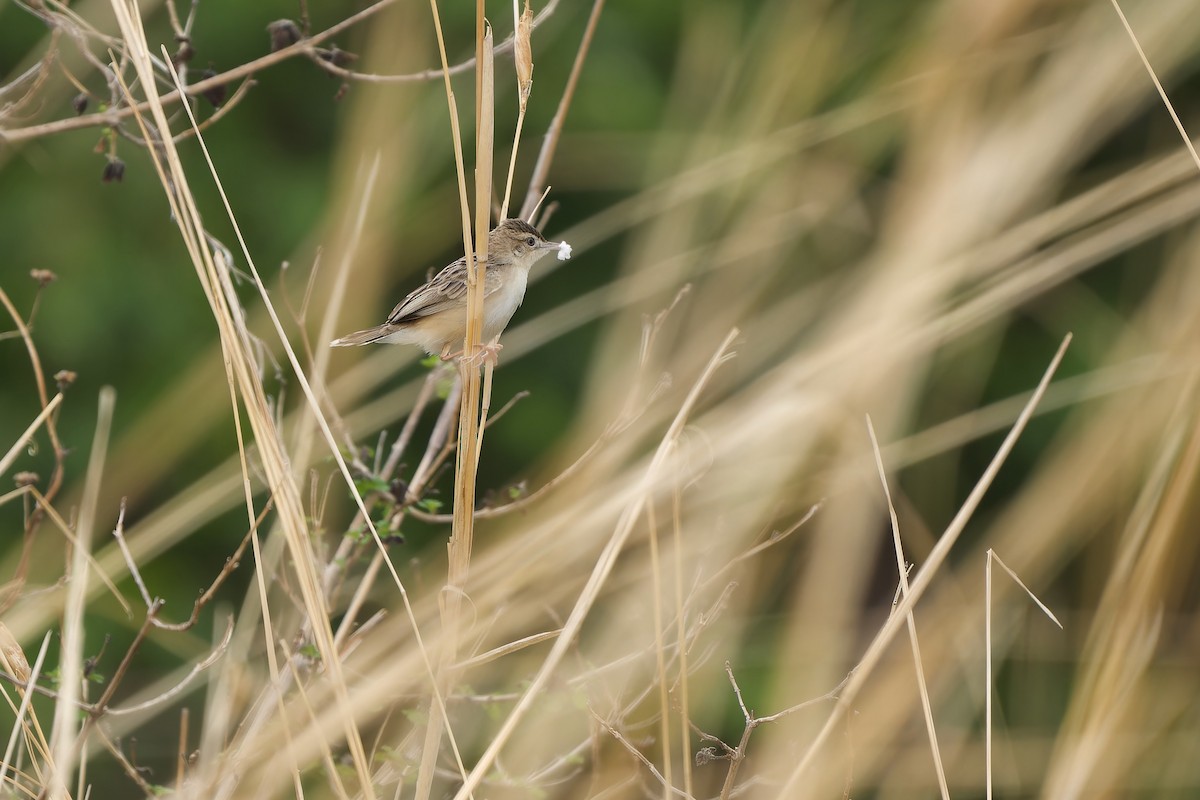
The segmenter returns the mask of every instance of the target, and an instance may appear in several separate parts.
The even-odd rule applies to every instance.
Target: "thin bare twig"
[[[731,747],[719,739],[696,729],[704,739],[718,744],[724,753],[719,757],[727,758],[730,762],[723,784],[720,796],[721,800],[729,800],[733,793],[739,768],[746,757],[749,740],[754,730],[761,725],[773,722],[819,703],[838,699],[839,694],[849,681],[854,672],[849,673],[838,685],[823,695],[802,702],[768,716],[758,717],[747,707],[731,666],[728,660],[725,664],[725,671],[734,692],[745,721],[743,732],[737,747]]]
[[[653,763],[641,753],[639,749],[630,742],[624,735],[595,712],[589,705],[588,710],[594,721],[608,733],[642,764],[669,793],[690,800],[694,800],[688,793],[672,785]]]
[[[184,93],[190,97],[199,97],[205,92],[251,76],[255,73],[297,56],[310,58],[322,68],[348,80],[390,83],[417,82],[435,80],[443,75],[443,70],[437,68],[401,75],[371,75],[345,70],[315,55],[315,46],[362,22],[393,4],[397,0],[379,0],[369,6],[322,31],[294,44],[185,87],[183,91],[177,90],[164,93],[159,100],[165,105],[179,102]],[[0,129],[0,141],[13,144],[71,131],[100,126],[116,127],[124,120],[137,113],[143,113],[151,108],[148,101],[130,105],[124,105],[99,112],[20,128]],[[466,72],[474,68],[476,59],[470,58],[445,69],[451,74]],[[543,23],[554,11],[560,0],[551,0],[535,20],[535,25]],[[512,51],[515,41],[510,37],[496,47],[497,54],[505,54]],[[114,41],[107,44],[114,46],[120,43]]]

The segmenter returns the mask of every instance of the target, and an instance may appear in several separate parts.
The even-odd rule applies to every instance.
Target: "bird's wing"
[[[387,320],[387,324],[403,324],[446,311],[463,307],[466,303],[467,283],[466,258],[460,258],[440,271],[433,279],[412,292],[394,308]],[[502,283],[500,269],[485,269],[484,282],[484,293],[485,297],[499,289]]]

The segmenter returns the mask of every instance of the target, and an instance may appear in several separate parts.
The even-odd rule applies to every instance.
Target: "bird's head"
[[[537,229],[520,219],[507,219],[490,232],[488,241],[489,261],[496,263],[508,263],[527,268],[531,267],[536,260],[546,253],[560,248],[560,243],[546,240]]]

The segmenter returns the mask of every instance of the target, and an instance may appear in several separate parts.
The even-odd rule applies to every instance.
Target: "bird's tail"
[[[392,333],[391,327],[385,324],[368,329],[358,331],[334,340],[330,343],[331,347],[359,346],[375,342]]]

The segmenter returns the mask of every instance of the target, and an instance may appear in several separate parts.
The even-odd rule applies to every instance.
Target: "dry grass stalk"
[[[943,800],[949,800],[949,792],[934,720],[925,673],[919,645],[914,613],[911,608],[905,615],[922,709],[941,796]],[[905,598],[910,590],[908,579],[909,566],[905,557],[899,530],[899,521],[887,479],[887,475],[873,425],[869,415],[866,419],[872,450],[888,511],[897,565],[900,596]]]

